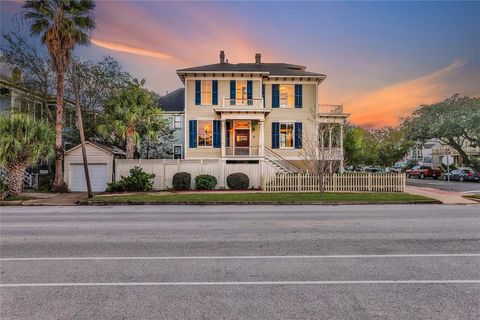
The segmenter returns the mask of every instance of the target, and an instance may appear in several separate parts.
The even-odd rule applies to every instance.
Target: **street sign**
[[[449,154],[448,154],[444,156],[442,160],[442,163],[446,165],[450,165],[453,164],[453,157]]]

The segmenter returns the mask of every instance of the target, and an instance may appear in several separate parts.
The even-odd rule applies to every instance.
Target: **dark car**
[[[452,170],[450,173],[450,180],[461,181],[459,182],[468,181],[479,182],[480,180],[480,173],[476,172],[471,169],[455,169],[457,170]],[[444,173],[442,177],[444,181],[448,180],[448,173]]]
[[[409,178],[417,176],[420,179],[424,179],[428,177],[431,177],[436,180],[437,179],[441,176],[441,171],[438,169],[433,169],[429,166],[415,166],[411,169],[406,170],[406,177]]]

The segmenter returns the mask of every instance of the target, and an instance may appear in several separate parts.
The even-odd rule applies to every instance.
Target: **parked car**
[[[441,176],[441,171],[437,169],[433,169],[429,166],[415,166],[411,169],[406,170],[406,174],[407,178],[415,177],[416,176],[420,179],[424,179],[428,177],[431,177],[436,180],[437,179]]]
[[[364,167],[362,171],[362,172],[371,173],[383,173],[385,172],[383,168],[379,167]]]
[[[450,176],[450,180],[459,181],[461,182],[466,181],[480,182],[480,173],[476,172],[473,170],[469,168],[463,168],[461,169],[452,170],[450,173],[451,174],[445,173],[441,176],[444,181],[448,180],[448,176]]]
[[[401,173],[402,171],[402,169],[401,168],[391,167],[386,167],[385,169],[385,173]]]

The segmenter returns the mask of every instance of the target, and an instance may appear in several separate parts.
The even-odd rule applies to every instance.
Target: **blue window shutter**
[[[216,148],[220,148],[221,146],[221,121],[219,120],[213,120],[213,147]]]
[[[277,149],[279,148],[280,136],[280,124],[277,122],[273,122],[272,125],[272,149]]]
[[[189,120],[189,147],[192,148],[196,148],[197,146],[197,121],[195,120]]]
[[[230,99],[234,99],[232,100],[230,100],[230,104],[233,105],[235,105],[236,93],[236,81],[234,80],[230,80]]]
[[[226,146],[229,147],[230,145],[230,129],[231,123],[230,121],[226,121]]]
[[[253,103],[252,98],[253,100],[253,84],[252,80],[247,80],[247,103],[248,105],[252,105]]]
[[[262,84],[262,95],[263,103],[263,107],[265,107],[265,84]]]
[[[302,108],[302,85],[300,84],[296,84],[295,87],[295,108]]]
[[[213,80],[212,83],[212,104],[214,105],[218,105],[218,80]]]
[[[302,123],[300,122],[296,122],[294,128],[295,142],[294,140],[295,145],[295,149],[301,149],[302,147]]]
[[[195,105],[200,105],[201,103],[201,81],[199,80],[195,80]]]
[[[272,108],[279,108],[280,101],[279,90],[279,84],[272,84]]]

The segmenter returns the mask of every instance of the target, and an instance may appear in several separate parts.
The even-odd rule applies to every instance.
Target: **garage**
[[[111,182],[114,174],[114,166],[115,158],[123,158],[126,154],[121,150],[114,147],[110,147],[100,144],[88,141],[86,143],[86,148],[90,179],[93,192],[102,192],[106,190],[107,184]],[[81,146],[79,145],[69,150],[65,153],[64,170],[64,178],[69,190],[72,192],[86,192],[87,190],[86,182],[83,163],[83,156]]]
[[[102,164],[88,164],[90,178],[91,182],[92,191],[97,192],[101,192],[106,190],[108,178],[107,177],[107,164],[106,163]],[[83,164],[71,164],[70,170],[71,172],[71,182],[69,188],[71,192],[86,191],[87,189],[84,168]]]

